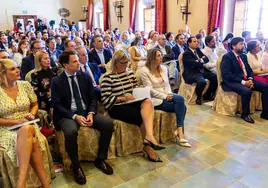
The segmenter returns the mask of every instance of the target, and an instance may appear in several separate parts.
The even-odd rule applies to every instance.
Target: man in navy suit
[[[249,114],[250,114],[250,102],[252,94],[252,91],[258,91],[262,93],[262,102],[263,110],[260,117],[268,120],[268,84],[263,83],[257,81],[253,79],[253,72],[251,68],[248,63],[247,56],[243,54],[244,48],[244,39],[240,37],[234,37],[231,42],[231,49],[233,50],[224,55],[222,60],[221,67],[222,79],[223,77],[222,87],[224,91],[232,91],[236,93],[241,96],[242,104],[242,111],[241,118],[250,123],[254,123],[254,121]]]
[[[71,167],[75,181],[81,185],[86,183],[86,178],[79,163],[78,154],[77,137],[80,126],[98,129],[101,133],[99,141],[99,145],[97,157],[94,163],[94,165],[104,173],[109,175],[113,173],[113,169],[106,162],[108,150],[113,131],[113,120],[106,117],[100,114],[97,114],[97,101],[93,91],[92,81],[89,75],[79,71],[79,64],[78,57],[75,51],[65,51],[59,56],[59,61],[64,68],[64,72],[52,80],[51,90],[53,107],[54,108],[53,117],[53,121],[56,129],[63,131],[65,138],[65,147],[72,163]]]
[[[56,42],[55,38],[51,37],[46,40],[47,47],[47,51],[51,59],[52,59],[54,63],[55,65],[58,61],[58,59],[61,53],[60,51],[56,49]]]
[[[88,55],[87,50],[84,46],[80,46],[76,48],[76,52],[77,50],[80,66],[80,71],[84,72],[90,75],[94,89],[94,91],[99,100],[100,100],[101,96],[100,91],[99,78],[100,78],[102,74],[97,64],[93,63],[89,63],[88,60]]]
[[[27,73],[35,68],[35,63],[34,56],[37,52],[41,50],[45,50],[45,48],[40,40],[34,40],[30,47],[31,48],[32,54],[31,54],[27,56],[22,59],[21,70],[21,76],[23,80],[24,80]],[[55,63],[50,57],[50,63],[52,67],[55,67]]]
[[[95,37],[94,35],[93,42],[95,47],[89,54],[89,62],[94,63],[95,63],[99,66],[102,73],[105,73],[106,71],[106,65],[110,60],[112,58],[112,54],[111,51],[104,48],[104,45],[102,37],[100,35],[96,35]]]
[[[207,79],[211,82],[208,89],[204,96],[205,101],[206,100],[212,100],[214,99],[217,88],[217,75],[205,69],[204,64],[209,62],[209,61],[208,57],[204,55],[198,47],[199,45],[196,38],[194,37],[190,37],[187,42],[188,47],[185,51],[183,55],[183,64],[184,68],[183,77],[186,83],[189,84],[196,83],[196,91],[197,97],[196,104],[201,105],[202,103],[202,94],[204,89],[206,85],[206,83],[205,79]]]
[[[178,34],[175,38],[176,44],[172,49],[172,50],[174,54],[174,59],[177,60],[178,60],[179,55],[184,52],[187,48],[187,44],[186,46],[184,39],[185,41],[184,35],[182,34]],[[177,68],[180,73],[180,67],[178,61],[177,62]]]

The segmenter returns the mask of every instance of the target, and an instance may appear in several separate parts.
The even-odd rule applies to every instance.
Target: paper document
[[[13,130],[21,127],[25,125],[32,124],[40,121],[39,117],[38,119],[33,119],[35,120],[28,121],[15,125],[7,127],[8,130]]]
[[[114,104],[116,105],[120,105],[125,104],[132,103],[146,99],[151,99],[150,92],[150,87],[146,86],[148,87],[140,88],[136,88],[134,89],[132,94],[135,99],[135,100],[130,101],[122,103]]]

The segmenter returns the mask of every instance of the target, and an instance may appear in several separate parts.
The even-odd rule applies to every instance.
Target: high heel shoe
[[[191,147],[191,146],[188,142],[188,140],[184,139],[180,139],[179,134],[178,136],[177,132],[174,133],[175,137],[175,142],[179,144],[180,146],[185,147]]]
[[[158,156],[155,158],[154,159],[152,158],[151,157],[148,153],[145,148],[147,146],[145,146],[142,151],[143,153],[143,157],[146,157],[149,161],[156,162],[163,162]]]
[[[144,140],[148,142],[148,143],[143,142],[145,143],[143,143],[146,147],[147,145],[151,147],[155,150],[161,150],[166,148],[166,147],[154,144],[152,142],[145,138]]]

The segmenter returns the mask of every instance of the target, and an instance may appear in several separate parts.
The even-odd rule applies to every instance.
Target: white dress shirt
[[[204,49],[202,49],[202,52],[208,57],[209,61],[209,62],[203,65],[207,68],[207,69],[215,74],[217,74],[216,67],[216,63],[218,59],[218,57],[215,49],[211,48],[207,46],[206,45]]]
[[[166,51],[165,47],[163,47],[160,45],[159,44],[160,50],[161,51],[163,56],[167,54]]]
[[[101,63],[101,64],[105,64],[105,59],[103,51],[105,50],[101,49],[103,50],[99,50],[95,49],[100,59]]]
[[[93,87],[96,87],[97,85],[93,74],[90,68],[87,64],[88,63],[84,64],[81,64],[80,62],[80,70],[81,68],[82,72],[86,72],[89,73],[90,76],[92,80]]]

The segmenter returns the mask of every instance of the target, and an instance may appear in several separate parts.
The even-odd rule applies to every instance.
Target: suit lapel
[[[79,87],[79,88],[81,95],[82,98],[85,104],[86,104],[85,101],[84,88],[86,87],[84,81],[84,77],[83,79],[82,73],[78,72],[77,72],[76,76],[77,74],[77,79]]]
[[[62,90],[64,87],[65,91],[66,92],[63,92],[67,94],[68,104],[72,105],[71,104],[71,91],[67,76],[66,75],[64,71],[60,76],[61,76],[61,80],[60,84],[62,84]]]
[[[95,48],[93,52],[94,53],[95,53],[96,60],[98,61],[98,64],[101,64],[101,61]]]

